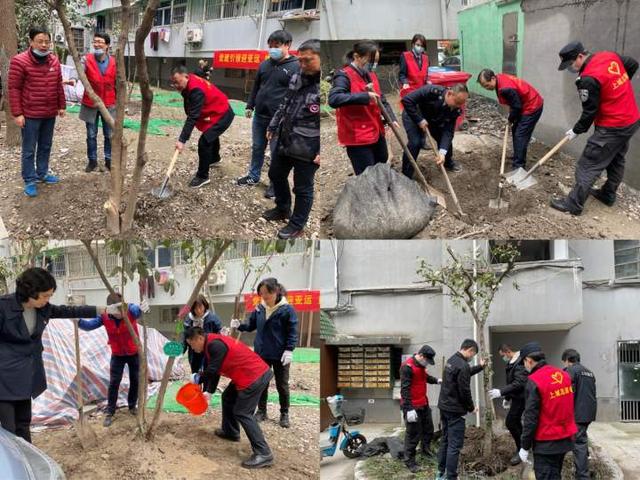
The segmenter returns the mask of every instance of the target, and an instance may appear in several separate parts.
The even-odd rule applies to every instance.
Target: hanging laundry
[[[152,50],[157,51],[158,49],[158,42],[159,32],[155,31],[154,31],[150,33],[150,46]]]
[[[169,43],[171,34],[171,30],[167,29],[165,32],[164,38],[163,39],[165,42]]]

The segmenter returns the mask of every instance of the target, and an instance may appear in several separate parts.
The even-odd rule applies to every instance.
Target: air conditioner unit
[[[201,28],[191,28],[193,29],[188,29],[186,35],[186,39],[188,43],[202,43],[203,31]]]
[[[63,35],[58,33],[58,34],[55,35],[55,42],[58,43],[64,43],[64,37]]]
[[[222,286],[226,284],[227,276],[227,271],[225,270],[218,270],[212,272],[209,277],[209,285],[212,286]]]

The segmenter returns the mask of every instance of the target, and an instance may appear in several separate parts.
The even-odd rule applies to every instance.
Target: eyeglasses
[[[37,45],[47,45],[51,44],[51,41],[49,40],[33,40],[33,43]]]

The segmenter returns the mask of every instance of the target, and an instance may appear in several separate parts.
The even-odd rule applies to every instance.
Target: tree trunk
[[[494,437],[493,428],[494,412],[493,401],[489,396],[488,392],[491,387],[492,367],[491,357],[488,353],[484,327],[486,322],[476,321],[478,336],[478,342],[480,350],[480,357],[484,359],[486,363],[483,373],[483,384],[482,388],[485,404],[485,412],[483,426],[485,430],[482,445],[482,452],[483,456],[488,457],[493,453],[493,443]]]
[[[1,90],[2,102],[2,108],[5,113],[6,128],[5,147],[15,147],[20,145],[21,131],[19,127],[13,122],[8,99],[8,71],[10,58],[17,54],[17,36],[15,12],[15,4],[14,0],[3,0],[0,3],[0,74],[2,81]]]

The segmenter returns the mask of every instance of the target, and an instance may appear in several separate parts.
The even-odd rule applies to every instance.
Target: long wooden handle
[[[76,390],[78,405],[78,409],[81,416],[83,411],[83,387],[82,383],[81,360],[80,352],[79,333],[78,320],[73,320],[74,326],[75,348],[75,355],[77,375],[76,382],[77,380]]]
[[[460,215],[464,215],[460,205],[456,194],[451,183],[445,168],[443,164],[438,165],[444,177],[449,191],[451,195],[457,210]],[[428,125],[425,130],[426,135],[433,151],[437,158],[439,156],[438,146],[435,141],[431,135]]]
[[[506,153],[508,138],[509,128],[509,124],[507,123],[505,127],[505,131],[504,136],[502,150],[501,162],[500,171],[501,178],[504,174],[505,165]]]
[[[171,175],[176,163],[180,151],[176,148],[172,158],[168,169],[166,175],[166,179],[170,178]]]
[[[522,181],[528,178],[536,169],[544,164],[554,154],[568,141],[570,137],[566,136],[561,140],[546,154],[533,166],[523,178]]]

